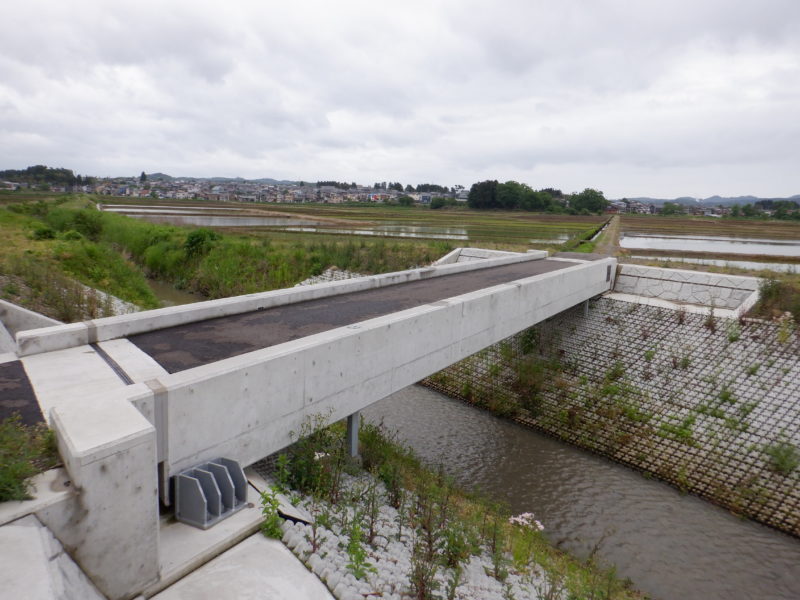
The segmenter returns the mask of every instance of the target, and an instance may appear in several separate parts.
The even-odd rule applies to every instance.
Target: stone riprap
[[[615,284],[614,292],[683,303],[735,310],[739,309],[748,310],[756,300],[759,279],[753,278],[676,269],[666,269],[636,265],[624,264],[619,266],[619,271]]]
[[[736,512],[800,537],[800,342],[794,321],[767,322],[748,319],[726,319],[600,298],[585,315],[580,308],[568,311],[534,328],[475,355],[425,380],[433,388],[511,416],[519,421],[643,471]]]
[[[363,277],[364,275],[351,271],[334,268],[329,268],[318,275],[308,278],[296,284],[295,287],[313,285],[317,284]]]
[[[284,543],[306,566],[324,582],[338,600],[364,600],[368,598],[391,600],[411,600],[417,597],[413,592],[410,577],[413,570],[413,554],[417,533],[408,526],[410,518],[389,505],[384,485],[369,475],[354,477],[344,475],[344,495],[353,499],[348,505],[338,506],[305,497],[300,500],[299,505],[318,518],[315,534],[311,525],[287,521],[282,524]],[[488,548],[484,547],[481,554],[471,556],[462,566],[460,578],[453,597],[462,600],[502,600],[513,597],[519,600],[534,600],[545,597],[545,591],[550,588],[546,577],[536,570],[522,573],[511,568],[504,582],[490,575],[495,570]],[[363,542],[369,565],[363,578],[357,579],[348,565],[351,561],[347,549],[354,517],[361,519],[363,527],[369,509],[367,505],[368,490],[373,485],[377,491],[380,504],[375,525],[375,536],[372,543]],[[446,591],[455,574],[453,568],[439,567],[435,579],[440,591],[435,597],[446,598]],[[311,545],[316,536],[318,541],[316,549]],[[403,510],[407,512],[412,509],[407,506]],[[511,559],[508,555],[506,559],[510,565]]]

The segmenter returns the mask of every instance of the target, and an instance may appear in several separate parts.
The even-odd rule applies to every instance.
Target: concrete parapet
[[[159,561],[155,429],[127,399],[127,392],[142,392],[147,387],[140,383],[119,393],[95,394],[51,410],[51,423],[58,439],[59,450],[76,494],[66,505],[44,508],[36,514],[51,530],[94,583],[111,600],[120,600],[132,597],[158,577]]]
[[[122,315],[66,325],[60,325],[16,333],[19,356],[24,356],[119,338],[163,328],[315,299],[360,291],[461,272],[545,258],[546,252],[536,253],[516,254],[455,264],[448,264],[301,287],[291,288]]]

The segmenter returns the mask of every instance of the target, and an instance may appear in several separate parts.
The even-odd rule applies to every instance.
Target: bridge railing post
[[[346,446],[346,450],[349,456],[353,458],[358,457],[358,435],[360,423],[360,412],[357,411],[347,417]]]

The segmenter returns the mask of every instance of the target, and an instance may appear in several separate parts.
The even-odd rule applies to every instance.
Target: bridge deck
[[[173,373],[351,324],[501,284],[573,266],[578,263],[543,259],[471,271],[319,299],[247,313],[229,316],[157,330],[129,337],[130,341],[152,357],[169,373]]]

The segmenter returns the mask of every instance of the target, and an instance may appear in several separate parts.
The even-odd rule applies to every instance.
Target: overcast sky
[[[609,197],[742,195],[781,196],[800,194],[800,3],[796,0],[686,0],[436,1],[204,1],[5,0],[0,37],[0,169],[42,164],[70,168],[83,175],[115,176],[160,171],[173,175],[319,180],[427,182],[468,185],[484,179],[513,180],[571,192],[594,186]]]

